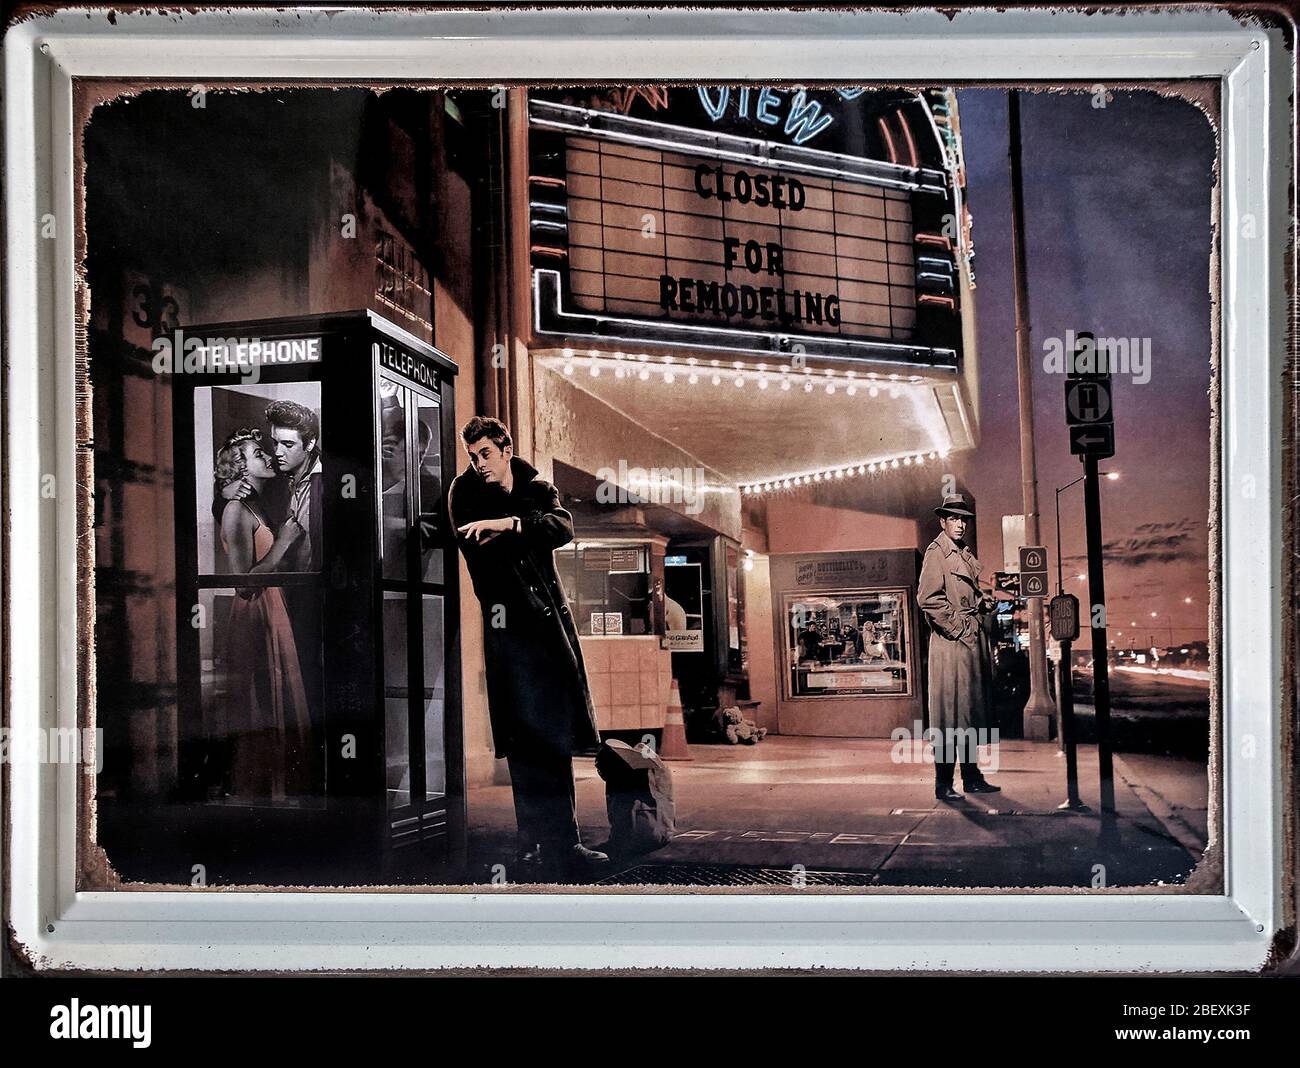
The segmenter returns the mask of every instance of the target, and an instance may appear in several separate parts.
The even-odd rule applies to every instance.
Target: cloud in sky
[[[1196,536],[1202,528],[1186,517],[1175,520],[1141,523],[1126,536],[1107,541],[1103,547],[1104,557],[1107,563],[1125,567],[1139,567],[1152,563],[1164,563],[1204,557],[1204,551],[1197,543]],[[1086,564],[1087,555],[1077,554],[1066,558],[1066,563],[1072,566]],[[1160,585],[1158,581],[1138,582],[1137,586]]]

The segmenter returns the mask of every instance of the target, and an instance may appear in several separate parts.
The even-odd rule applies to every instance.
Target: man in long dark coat
[[[490,717],[497,756],[508,760],[519,836],[519,861],[526,866],[543,864],[582,869],[599,866],[609,858],[580,844],[571,755],[600,743],[577,632],[554,562],[552,551],[574,539],[572,516],[562,507],[555,487],[539,478],[535,468],[514,455],[510,432],[498,419],[475,416],[460,431],[471,464],[449,487],[448,509],[484,618],[484,652]]]
[[[996,604],[980,587],[978,580],[982,567],[965,542],[967,526],[976,518],[964,495],[948,495],[935,511],[943,529],[925,550],[917,592],[918,604],[930,627],[928,675],[929,728],[935,756],[935,795],[938,800],[953,801],[962,798],[953,788],[956,761],[961,761],[963,790],[967,793],[998,792],[1000,788],[985,781],[977,765],[976,742],[987,741],[991,718],[991,646],[983,618]]]

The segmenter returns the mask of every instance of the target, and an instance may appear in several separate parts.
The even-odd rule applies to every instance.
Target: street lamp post
[[[1012,259],[1022,494],[1026,544],[1037,545],[1039,536],[1038,492],[1033,417],[1033,388],[1029,304],[1024,231],[1024,210],[1019,92],[1013,88],[1008,94],[1008,157],[1011,210]],[[1022,714],[1025,738],[1047,740],[1051,734],[1051,716],[1055,709],[1048,692],[1047,662],[1041,597],[1026,597],[1029,637],[1030,694]]]

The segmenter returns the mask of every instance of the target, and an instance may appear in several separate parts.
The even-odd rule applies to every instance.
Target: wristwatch
[[[522,524],[520,518],[517,516],[512,516],[512,532],[518,534],[522,532]]]

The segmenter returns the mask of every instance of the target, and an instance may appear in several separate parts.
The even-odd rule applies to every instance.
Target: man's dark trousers
[[[956,762],[942,762],[936,761],[935,766],[936,778],[936,789],[953,788]],[[972,785],[982,783],[984,780],[976,762],[968,762],[962,761],[961,766],[962,787],[968,787]]]
[[[575,786],[571,755],[548,746],[531,746],[513,750],[506,757],[511,779],[520,849],[531,849],[535,843],[541,845],[544,857],[547,852],[564,853],[580,842],[576,813]]]

